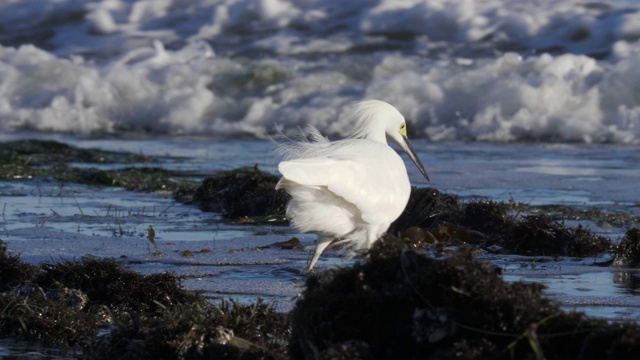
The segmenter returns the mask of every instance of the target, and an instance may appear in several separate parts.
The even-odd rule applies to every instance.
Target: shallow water
[[[57,348],[51,348],[36,346],[33,343],[18,341],[11,339],[0,339],[0,358],[8,360],[26,360],[30,359],[49,360],[76,359],[80,357],[81,353],[73,350],[69,350],[65,351]]]

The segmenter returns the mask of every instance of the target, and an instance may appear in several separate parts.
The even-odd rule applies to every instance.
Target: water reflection
[[[613,282],[621,289],[623,294],[636,295],[640,295],[640,270],[627,270],[623,271],[618,271],[614,272],[613,277]]]
[[[17,341],[14,339],[4,339],[0,338],[0,359],[12,359],[16,360],[27,359],[52,360],[65,359],[73,359],[78,358],[82,355],[82,351],[78,349],[71,349],[51,348],[39,345],[31,342]]]

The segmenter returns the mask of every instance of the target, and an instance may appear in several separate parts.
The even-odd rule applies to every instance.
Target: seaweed
[[[129,321],[118,321],[120,325],[109,334],[97,338],[92,347],[86,354],[92,358],[101,359],[124,358],[168,358],[233,359],[284,359],[286,354],[285,342],[289,334],[289,327],[284,315],[278,313],[259,299],[254,305],[241,305],[236,302],[224,300],[217,306],[206,303],[189,303],[160,308],[153,316],[138,317]]]
[[[76,162],[91,163],[140,163],[155,162],[154,158],[140,154],[121,152],[108,151],[99,149],[84,149],[76,147],[63,143],[55,141],[39,140],[19,140],[0,143],[0,162],[4,164],[8,158],[14,162],[18,162],[23,165],[34,166],[48,165],[60,163]]]
[[[206,178],[193,194],[186,202],[198,206],[202,211],[219,212],[226,218],[231,219],[246,217],[256,217],[284,213],[285,208],[288,197],[284,191],[274,189],[279,177],[260,171],[256,165],[252,168],[244,168],[223,172],[216,177]],[[186,197],[182,194],[176,198],[183,199]]]
[[[616,249],[615,254],[614,265],[621,267],[636,267],[640,266],[640,228],[633,228],[628,230]]]
[[[96,149],[82,149],[54,141],[28,140],[21,140],[12,142],[0,143],[0,179],[6,180],[29,179],[35,177],[50,177],[62,182],[71,182],[97,186],[120,187],[130,190],[141,191],[166,191],[177,192],[185,188],[189,189],[195,186],[195,182],[181,179],[179,174],[158,167],[129,167],[120,169],[106,170],[95,168],[86,168],[69,166],[70,162],[77,162],[93,164],[109,164],[154,163],[156,159],[145,155],[122,152],[115,152]]]
[[[438,221],[445,220],[453,217],[461,211],[460,199],[456,196],[442,193],[434,188],[412,188],[411,194],[405,209],[398,219],[393,222],[387,232],[395,235],[404,231],[413,226],[423,228],[428,228]]]
[[[25,263],[21,261],[19,256],[14,256],[7,253],[7,246],[5,242],[0,239],[0,292],[4,292],[27,281],[35,274],[36,270],[34,266]]]
[[[465,251],[440,260],[412,251],[396,238],[388,236],[375,244],[366,260],[348,268],[327,270],[310,276],[306,283],[306,289],[292,312],[292,337],[290,343],[290,352],[293,359],[332,358],[355,358],[387,359],[396,358],[523,359],[592,359],[599,358],[626,359],[640,352],[640,327],[636,324],[610,324],[603,320],[590,318],[581,313],[562,311],[558,304],[542,296],[543,285],[535,283],[505,283],[496,267],[475,259],[471,252]]]
[[[108,323],[109,318],[132,312],[148,313],[156,311],[160,305],[166,306],[176,303],[184,303],[205,302],[196,293],[187,291],[181,287],[179,279],[170,273],[154,274],[146,276],[123,268],[121,264],[112,259],[101,259],[85,257],[80,260],[67,260],[52,264],[43,263],[36,267],[24,263],[17,257],[11,257],[6,254],[6,247],[3,243],[0,247],[0,275],[4,292],[0,293],[0,333],[6,336],[52,344],[67,346],[77,346],[80,342],[95,336],[100,325]]]
[[[78,183],[97,186],[121,187],[127,190],[142,191],[177,191],[183,188],[192,186],[196,184],[189,181],[180,179],[175,173],[159,168],[147,167],[141,168],[126,168],[115,170],[102,170],[93,168],[87,169],[80,169],[70,168],[63,176],[57,175],[58,178]]]
[[[53,264],[43,263],[36,267],[22,263],[19,258],[6,255],[6,244],[0,241],[0,274],[6,291],[0,293],[0,336],[77,349],[82,346],[85,357],[102,359],[138,357],[143,358],[285,359],[287,352],[286,344],[291,331],[287,317],[259,299],[255,304],[243,305],[231,300],[224,300],[218,305],[211,304],[197,293],[183,289],[179,278],[170,273],[143,275],[124,268],[121,263],[111,258],[103,259],[84,257],[79,260],[64,260]],[[98,337],[100,329],[105,330],[111,324],[111,329]],[[5,277],[15,271],[11,278]]]
[[[510,205],[487,200],[477,200],[462,204],[456,196],[441,193],[434,189],[414,189],[404,214],[392,224],[388,233],[395,234],[417,226],[427,232],[429,241],[450,242],[454,245],[469,243],[485,249],[506,253],[537,256],[543,255],[556,256],[590,256],[602,253],[610,249],[612,245],[609,239],[597,235],[581,226],[571,228],[543,214],[510,214]],[[407,238],[403,232],[402,239]]]
[[[65,347],[72,347],[88,341],[96,335],[98,331],[95,315],[83,310],[85,305],[81,301],[85,298],[83,293],[74,289],[62,289],[58,291],[51,290],[47,292],[35,285],[26,285],[14,289],[13,291],[0,294],[0,336],[9,337],[52,345],[57,345]]]
[[[79,260],[65,260],[52,264],[44,263],[40,265],[40,270],[32,280],[33,283],[45,288],[65,287],[80,289],[88,295],[90,306],[105,305],[113,312],[118,313],[135,311],[143,313],[156,311],[160,304],[167,305],[197,301],[198,297],[195,293],[184,290],[180,284],[180,279],[171,273],[162,273],[145,275],[126,269],[114,259],[110,258],[101,259],[92,257],[84,257]]]

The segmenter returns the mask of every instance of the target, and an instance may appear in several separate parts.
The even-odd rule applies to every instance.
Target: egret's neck
[[[367,123],[361,123],[359,127],[355,132],[353,137],[376,141],[387,144],[386,133],[385,127],[383,122],[377,121],[371,121]]]
[[[386,134],[383,130],[382,132],[379,132],[373,133],[366,137],[367,139],[377,141],[382,143],[387,144],[387,139]]]

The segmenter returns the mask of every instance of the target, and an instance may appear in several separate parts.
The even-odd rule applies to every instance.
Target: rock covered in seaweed
[[[597,358],[628,359],[630,354],[640,354],[640,327],[636,324],[609,324],[603,320],[591,319],[580,313],[563,312],[556,303],[542,296],[542,285],[535,283],[505,283],[495,267],[475,260],[470,253],[464,252],[441,260],[433,259],[409,250],[399,239],[388,237],[374,245],[369,259],[350,268],[332,269],[309,276],[306,289],[292,312],[292,337],[290,345],[291,354],[294,359],[334,358],[358,358],[387,359],[404,358],[409,359],[432,358],[487,359],[504,358],[531,359],[540,354],[550,359],[593,359]]]
[[[485,200],[480,200],[461,203],[456,196],[440,193],[437,189],[424,188],[414,189],[404,214],[392,224],[388,232],[395,235],[416,226],[425,230],[437,240],[446,240],[454,238],[459,241],[473,244],[485,249],[498,248],[505,253],[536,256],[590,256],[600,254],[610,249],[611,241],[595,234],[580,226],[571,228],[545,215],[523,215],[510,213],[508,204]]]
[[[92,359],[158,359],[162,358],[187,359],[285,359],[284,343],[289,335],[288,324],[284,315],[279,313],[259,300],[254,305],[241,305],[231,301],[224,300],[217,306],[202,302],[180,304],[159,309],[153,316],[149,314],[119,321],[119,325],[108,334],[96,339],[91,350],[85,354]]]
[[[84,345],[84,357],[94,359],[132,358],[249,359],[286,359],[286,341],[290,334],[288,318],[260,300],[253,304],[246,305],[224,300],[217,307],[196,293],[182,288],[181,279],[170,273],[143,275],[123,267],[122,263],[110,258],[102,259],[92,257],[41,264],[37,267],[25,264],[16,256],[7,254],[6,244],[0,240],[0,293],[0,337],[31,341],[73,349]],[[111,325],[111,330],[98,336],[100,329],[104,330]]]
[[[202,211],[220,212],[225,217],[231,219],[279,214],[283,213],[288,199],[283,190],[275,190],[275,186],[278,180],[277,176],[263,172],[256,167],[252,168],[243,168],[224,172],[216,177],[206,178],[191,196],[183,194],[177,196],[187,203],[197,205]]]

